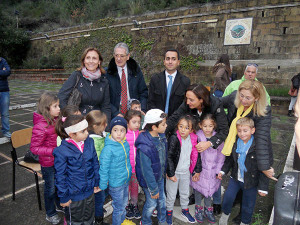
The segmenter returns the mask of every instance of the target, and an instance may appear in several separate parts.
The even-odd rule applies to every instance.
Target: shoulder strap
[[[75,85],[74,85],[73,89],[75,89],[77,86],[79,82],[80,78],[80,73],[79,72],[75,75],[77,76]]]

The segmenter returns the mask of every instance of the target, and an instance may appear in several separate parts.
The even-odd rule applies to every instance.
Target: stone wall
[[[163,69],[162,61],[164,52],[167,48],[174,47],[178,49],[182,56],[204,57],[205,62],[197,62],[201,67],[185,72],[193,82],[203,82],[211,83],[213,79],[211,69],[220,54],[227,53],[230,57],[234,72],[241,78],[245,65],[249,62],[256,62],[259,66],[259,79],[270,85],[290,85],[290,78],[300,71],[300,54],[299,50],[300,44],[300,1],[276,0],[252,0],[248,1],[240,0],[238,1],[224,1],[220,3],[213,3],[196,6],[192,8],[182,8],[175,10],[144,14],[139,16],[120,18],[116,18],[111,27],[119,27],[125,30],[132,38],[133,49],[132,56],[140,63],[145,76],[149,79],[152,74]],[[92,38],[95,31],[109,29],[104,27],[99,27],[95,24],[89,24],[82,26],[62,29],[47,33],[49,40],[43,33],[32,36],[32,47],[29,55],[39,57],[46,54],[50,44],[52,51],[57,52],[76,45],[82,38]],[[231,19],[253,17],[251,44],[247,45],[224,46],[224,39],[226,20]],[[113,46],[106,43],[99,43],[104,59],[104,65],[107,65],[112,56]],[[151,48],[145,49],[142,53],[137,51],[142,40],[152,40]],[[86,37],[83,35],[91,35]]]

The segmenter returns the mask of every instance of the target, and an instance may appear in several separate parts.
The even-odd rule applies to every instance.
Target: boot
[[[216,221],[216,220],[213,213],[213,207],[205,207],[204,210],[204,217],[206,217],[210,223],[215,223]]]
[[[220,219],[219,220],[219,225],[227,225],[228,223],[228,221],[230,214],[227,215],[223,212]]]
[[[104,218],[102,217],[95,217],[95,225],[109,225],[109,223],[105,223],[104,220]]]
[[[288,116],[291,117],[293,116],[292,111],[293,110],[289,110],[288,112]]]
[[[195,205],[195,220],[196,218],[197,222],[202,223],[203,221],[203,206],[197,205]]]
[[[221,214],[222,210],[221,204],[213,204],[213,210],[215,215],[217,215]]]

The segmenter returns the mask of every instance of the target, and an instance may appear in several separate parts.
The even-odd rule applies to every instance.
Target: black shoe
[[[104,220],[104,218],[102,217],[95,217],[95,225],[109,225],[109,223],[105,223]]]
[[[239,213],[236,217],[231,220],[234,222],[234,223],[239,225],[241,222],[241,214]]]
[[[193,194],[189,196],[189,205],[191,205],[195,204],[195,195]]]
[[[292,110],[289,110],[288,112],[288,116],[291,117],[293,116]]]
[[[215,215],[217,215],[221,214],[222,210],[221,204],[213,204],[213,211]]]

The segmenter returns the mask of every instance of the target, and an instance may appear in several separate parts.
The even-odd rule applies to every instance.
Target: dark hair
[[[75,105],[67,105],[61,112],[61,116],[66,117],[71,116],[69,115],[74,115],[75,113],[80,112],[79,107]]]
[[[154,130],[152,128],[153,125],[157,127],[163,122],[163,119],[167,117],[167,114],[163,113],[160,115],[160,118],[162,118],[162,120],[155,123],[147,123],[145,127],[144,126],[144,130],[150,131]]]
[[[204,85],[200,84],[192,84],[187,88],[186,92],[189,91],[193,92],[196,96],[199,99],[203,99],[203,103],[202,108],[203,109],[210,106],[210,93],[206,87]],[[186,96],[185,98],[185,103],[186,101]]]
[[[140,101],[136,99],[131,101],[131,106],[134,105],[141,105]]]
[[[94,51],[98,54],[100,62],[99,68],[102,74],[105,74],[106,72],[102,67],[103,58],[100,52],[97,48],[89,47],[90,48],[86,48],[81,56],[81,61],[80,59],[81,65],[78,69],[77,67],[77,70],[80,71],[85,67],[84,62],[85,58],[88,53],[88,52],[93,51]]]
[[[218,129],[217,128],[217,124],[216,119],[214,115],[209,113],[205,113],[207,114],[202,114],[200,117],[200,122],[198,123],[202,124],[203,122],[203,121],[208,119],[213,121],[214,125],[214,130]]]
[[[222,54],[216,63],[213,68],[213,72],[216,73],[219,67],[218,63],[219,64],[223,64],[225,65],[225,69],[230,77],[231,75],[231,71],[229,57],[227,54]]]
[[[168,49],[165,51],[164,58],[166,57],[166,53],[170,51],[171,52],[176,52],[178,57],[178,60],[180,60],[180,55],[178,51],[178,50],[171,48],[172,49]]]
[[[46,91],[42,93],[38,101],[37,106],[37,113],[42,115],[47,122],[49,124],[47,125],[55,123],[54,122],[54,118],[50,115],[50,106],[55,103],[59,101],[59,100],[56,94],[51,92]]]
[[[69,115],[63,123],[62,118],[57,121],[55,128],[55,130],[58,136],[59,136],[63,139],[68,138],[69,136],[65,131],[64,129],[68,127],[76,124],[80,122],[86,118],[82,115]]]
[[[129,122],[132,118],[136,116],[141,118],[142,116],[141,112],[136,110],[128,110],[126,113],[124,118],[126,119],[127,123],[129,123]]]
[[[86,119],[88,123],[88,131],[94,131],[94,130],[93,126],[96,125],[98,125],[97,126],[102,124],[107,123],[107,119],[106,114],[102,112],[99,110],[92,110],[86,115]]]
[[[181,120],[186,120],[188,123],[188,125],[191,121],[192,126],[192,130],[194,130],[195,132],[196,128],[196,121],[194,117],[192,115],[188,114],[186,115],[184,115],[180,117],[176,126],[178,129],[178,126]]]

